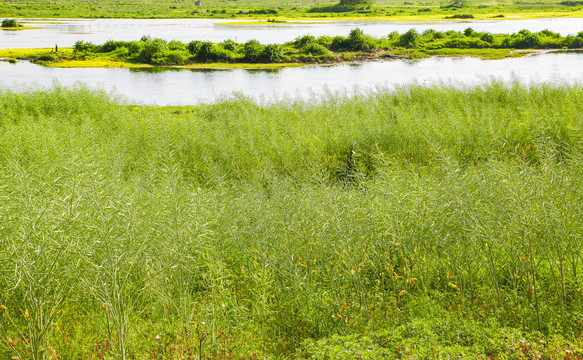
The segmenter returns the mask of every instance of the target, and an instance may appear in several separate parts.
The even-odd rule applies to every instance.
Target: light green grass
[[[198,107],[146,107],[121,105],[107,94],[80,89],[56,89],[18,94],[0,92],[0,261],[1,357],[94,359],[279,358],[351,359],[383,354],[390,358],[523,358],[528,353],[548,357],[581,356],[582,283],[583,93],[581,86],[490,83],[476,88],[404,87],[394,91],[379,90],[364,96],[329,95],[319,102],[285,101],[262,107],[243,97]]]
[[[425,0],[417,2],[394,0],[377,0],[372,2],[372,6],[360,6],[349,12],[331,12],[313,13],[308,11],[314,8],[331,7],[339,2],[335,0],[322,0],[302,1],[278,0],[257,2],[249,0],[230,1],[218,0],[205,0],[201,6],[196,6],[193,2],[158,0],[130,0],[123,2],[111,0],[102,0],[98,2],[82,2],[71,0],[57,0],[43,3],[20,0],[1,0],[0,5],[0,17],[21,18],[228,18],[289,20],[298,19],[333,19],[360,20],[364,19],[396,21],[428,21],[443,20],[447,16],[460,13],[472,14],[477,19],[489,19],[499,14],[514,18],[564,17],[583,17],[581,6],[566,6],[557,1],[546,0],[534,2],[514,1],[490,1],[476,0],[465,2],[461,10],[443,8],[452,1]],[[249,13],[257,10],[270,10],[278,13],[265,15]]]

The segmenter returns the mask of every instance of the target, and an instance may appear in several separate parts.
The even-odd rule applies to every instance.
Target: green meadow
[[[498,18],[583,17],[583,1],[539,0],[490,1],[482,0],[423,0],[419,1],[383,0],[304,0],[300,1],[282,0],[268,0],[260,2],[252,0],[202,0],[198,6],[195,1],[177,0],[127,0],[122,2],[115,0],[84,1],[68,0],[36,1],[22,0],[0,0],[0,17],[37,18],[229,18],[287,20],[307,18],[318,19],[376,19],[400,21],[431,21],[442,20],[453,17],[485,19]]]
[[[60,88],[19,93],[0,91],[0,359],[400,359],[443,358],[524,359],[575,359],[583,356],[583,157],[583,89],[582,85],[491,83],[475,87],[411,86],[354,96],[331,94],[319,100],[290,100],[261,105],[242,97],[191,107],[151,107],[127,105],[114,95],[80,88]]]

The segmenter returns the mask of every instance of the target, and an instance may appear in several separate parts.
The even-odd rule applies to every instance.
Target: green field
[[[469,15],[482,19],[504,16],[528,18],[533,17],[559,17],[568,16],[583,17],[583,3],[579,1],[562,1],[556,0],[496,1],[432,0],[412,1],[376,0],[371,3],[346,8],[337,6],[338,1],[322,0],[301,1],[281,0],[271,0],[259,2],[250,0],[203,0],[200,6],[195,5],[195,1],[177,0],[128,0],[123,2],[115,0],[84,1],[68,0],[38,1],[22,0],[0,0],[0,17],[69,18],[231,18],[345,18],[371,18],[400,21],[442,20],[451,15]]]
[[[124,105],[113,96],[80,88],[21,93],[0,92],[0,313],[0,358],[37,359],[410,359],[414,358],[573,359],[583,356],[583,212],[583,87],[579,85],[524,85],[494,83],[472,88],[406,86],[394,91],[380,90],[359,96],[330,95],[318,102],[297,100],[261,106],[241,97],[211,105],[191,107],[148,107]]]

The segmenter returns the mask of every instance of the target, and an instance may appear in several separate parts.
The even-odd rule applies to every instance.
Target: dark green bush
[[[463,34],[467,37],[477,36],[475,35],[479,34],[470,27],[469,27],[464,30]]]
[[[340,0],[339,5],[346,6],[352,6],[369,5],[371,4],[371,0]]]
[[[231,51],[227,50],[222,47],[215,44],[211,42],[202,42],[195,56],[195,60],[202,62],[225,61],[231,61],[235,56]]]
[[[4,19],[2,22],[1,28],[2,27],[9,28],[13,28],[22,27],[22,26],[19,22],[14,19]]]
[[[471,14],[455,14],[457,15],[447,16],[444,18],[448,19],[472,19],[475,17]]]
[[[494,38],[492,34],[488,33],[483,33],[480,37],[481,40],[490,44],[492,44],[494,40]]]
[[[303,48],[307,45],[312,43],[316,43],[316,39],[314,36],[310,35],[304,35],[304,36],[296,38],[293,42],[294,45],[298,48]]]
[[[508,47],[520,49],[533,49],[540,48],[542,44],[540,37],[536,34],[534,34],[527,30],[522,30],[517,33],[505,39],[502,44],[503,46]]]
[[[473,38],[468,39],[458,38],[453,39],[445,41],[444,47],[449,48],[468,49],[472,49],[485,48],[489,47],[489,44],[479,39]]]
[[[306,54],[315,55],[322,55],[328,53],[328,49],[325,47],[317,43],[310,43],[308,44],[302,48],[302,52]]]
[[[410,29],[410,30],[406,32],[402,35],[399,37],[398,44],[400,46],[408,48],[414,47],[416,45],[419,38],[419,35],[415,29]]]
[[[255,10],[249,11],[249,14],[268,15],[273,15],[278,14],[278,11],[273,9],[261,9],[259,10]]]
[[[565,45],[569,48],[583,48],[583,37],[577,36],[576,37],[568,36],[565,40]]]
[[[333,51],[344,51],[349,50],[348,39],[344,37],[340,36],[335,36],[332,40],[330,47]]]
[[[101,53],[108,53],[113,51],[119,48],[128,46],[127,45],[127,43],[122,41],[116,41],[110,40],[99,47],[98,47],[97,51]]]
[[[143,48],[143,43],[136,41],[132,41],[127,43],[128,54],[134,57],[139,55]]]
[[[339,36],[333,38],[330,47],[334,51],[365,51],[370,50],[376,48],[376,40],[369,36],[364,34],[361,29],[357,28],[351,31],[349,37],[347,38]]]
[[[183,43],[179,41],[173,40],[168,43],[168,48],[171,50],[179,50],[183,51],[187,50],[186,45]]]
[[[148,38],[142,40],[143,44],[143,47],[140,52],[138,56],[139,61],[147,63],[151,63],[152,60],[156,53],[163,53],[169,50],[168,45],[165,40],[161,39],[152,39]]]
[[[261,60],[262,54],[264,50],[264,45],[260,44],[257,40],[248,40],[244,45],[244,56],[245,60],[252,63],[254,62],[258,62]]]
[[[444,34],[442,32],[434,30],[435,29],[426,29],[421,35],[425,40],[429,40],[440,39],[444,38]],[[396,36],[395,36],[391,34],[392,38],[391,40],[397,39],[399,36],[397,32],[395,32]]]
[[[187,49],[192,55],[196,55],[202,45],[203,42],[201,41],[192,41],[188,44],[187,45]]]
[[[371,36],[365,35],[361,29],[357,28],[351,31],[348,39],[348,43],[350,50],[357,51],[366,51],[374,49],[376,46],[375,41]]]
[[[265,46],[261,54],[261,61],[268,62],[268,63],[277,62],[283,59],[283,49],[280,45],[276,44],[270,44],[266,46]]]
[[[95,51],[97,47],[96,45],[90,42],[77,41],[74,45],[73,48],[74,52],[95,52]]]
[[[169,51],[157,52],[152,56],[151,63],[155,65],[181,65],[187,63],[189,55],[186,51],[182,50],[167,50]]]
[[[237,43],[236,43],[232,40],[225,40],[221,45],[223,49],[233,52],[235,52],[237,51],[239,47]]]

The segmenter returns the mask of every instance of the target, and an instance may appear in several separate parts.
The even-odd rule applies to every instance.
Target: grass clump
[[[2,358],[126,358],[354,358],[358,356],[516,358],[534,353],[550,357],[582,356],[581,193],[583,175],[581,159],[583,89],[576,85],[525,85],[494,82],[473,88],[411,86],[359,96],[332,95],[318,103],[297,100],[262,106],[242,97],[197,107],[141,107],[124,105],[110,95],[81,88],[0,94],[0,200],[0,258],[3,264],[0,280]]]

